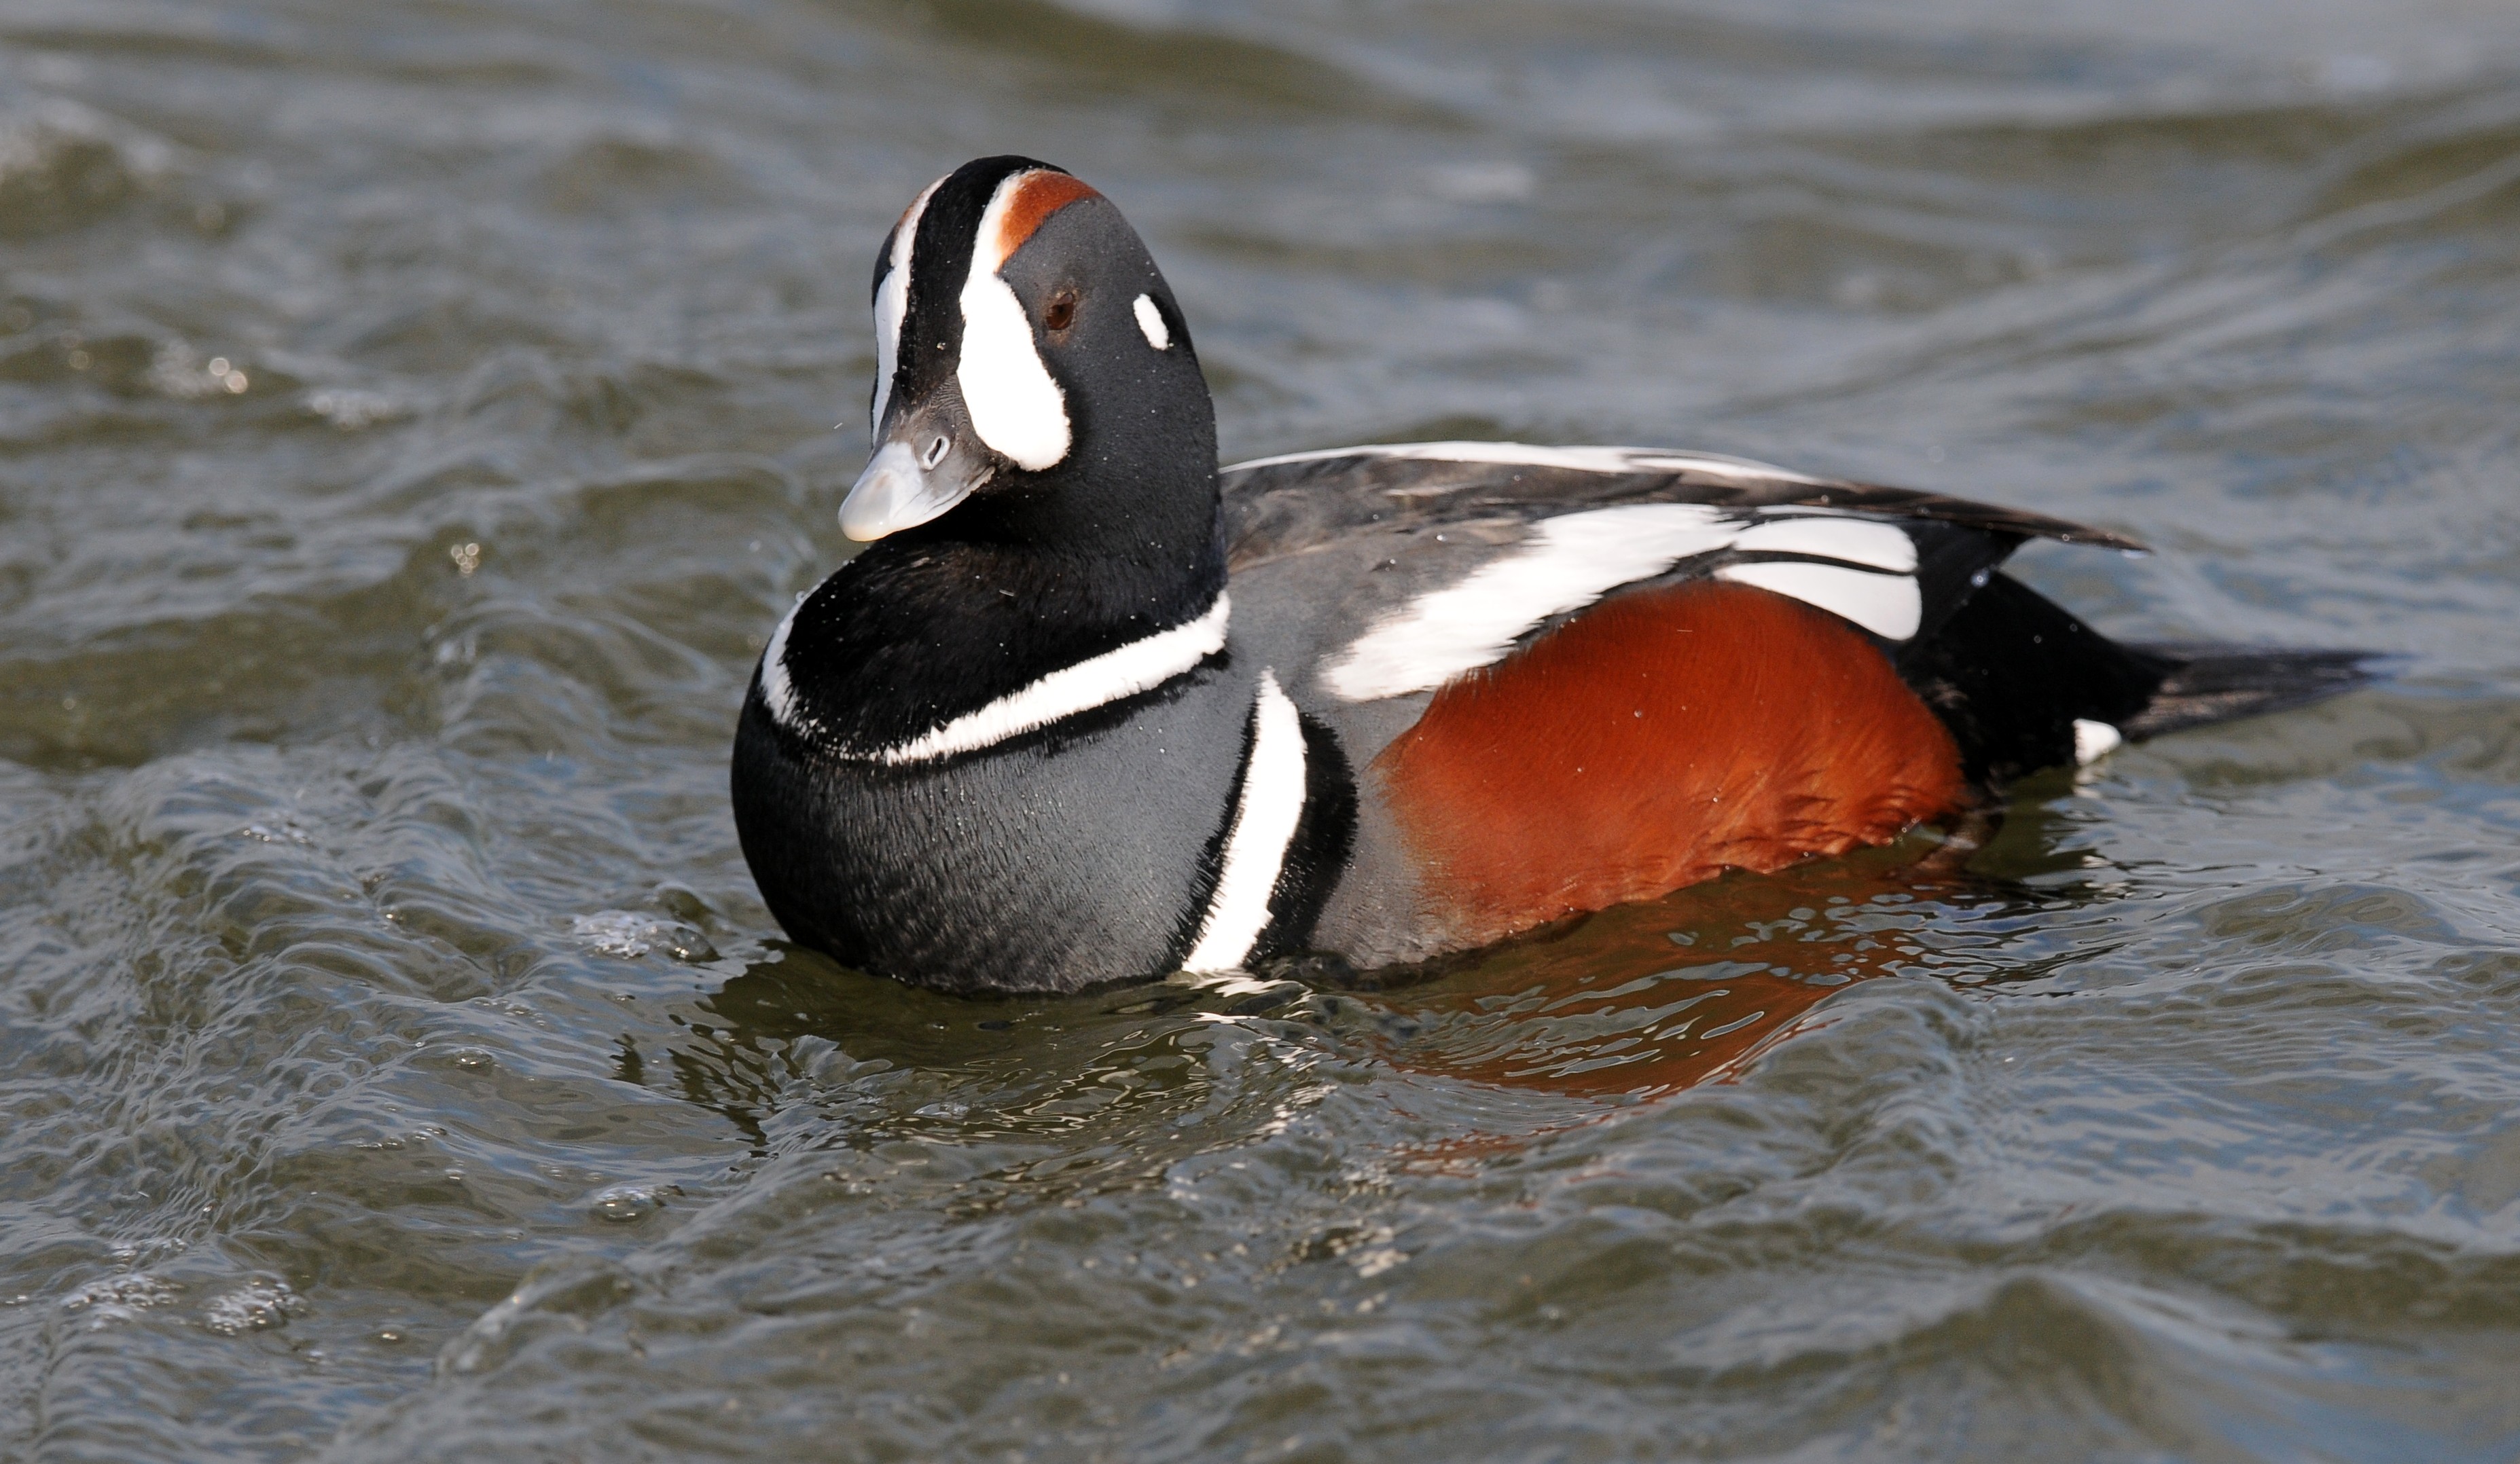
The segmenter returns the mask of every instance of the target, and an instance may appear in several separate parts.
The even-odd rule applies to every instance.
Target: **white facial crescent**
[[[1012,288],[996,273],[1005,260],[996,247],[1008,207],[1031,173],[1016,173],[999,184],[979,223],[972,264],[960,298],[965,333],[956,376],[974,431],[986,445],[1027,470],[1040,471],[1065,459],[1072,439],[1062,392],[1039,354],[1030,321]]]

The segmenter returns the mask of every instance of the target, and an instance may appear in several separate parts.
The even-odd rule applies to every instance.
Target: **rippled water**
[[[2520,1442],[2520,13],[2491,4],[2129,5],[2041,20],[2018,5],[1321,3],[698,0],[360,6],[13,0],[0,20],[0,1443],[8,1459],[2510,1459]],[[1442,434],[1690,445],[2024,505],[2141,535],[2152,558],[2034,548],[2023,572],[2116,632],[2403,651],[2395,683],[2312,711],[2166,741],[2021,788],[2000,840],[1957,875],[1911,868],[1919,846],[1685,892],[1412,988],[1157,988],[1059,1002],[949,1001],[782,948],[739,858],[723,791],[734,709],[766,628],[842,551],[832,510],[862,457],[871,251],[911,192],[966,156],[1013,148],[1070,165],[1130,211],[1190,309],[1232,455]]]

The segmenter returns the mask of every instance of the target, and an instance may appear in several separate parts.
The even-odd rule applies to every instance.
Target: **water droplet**
[[[100,1322],[131,1315],[138,1309],[163,1306],[175,1300],[178,1289],[174,1284],[145,1274],[130,1273],[107,1277],[83,1285],[64,1299],[61,1305],[65,1311],[95,1311]]]
[[[636,1222],[663,1208],[662,1189],[655,1187],[626,1184],[613,1186],[598,1192],[593,1198],[590,1208],[596,1219],[618,1223]]]
[[[308,1305],[285,1283],[275,1280],[259,1280],[210,1301],[204,1309],[203,1325],[207,1330],[226,1337],[284,1325],[290,1317],[304,1313]]]

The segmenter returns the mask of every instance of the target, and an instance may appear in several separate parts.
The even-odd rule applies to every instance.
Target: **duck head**
[[[1147,248],[1113,204],[1065,170],[1020,156],[995,156],[968,162],[922,191],[889,234],[875,264],[874,304],[879,355],[872,411],[876,452],[838,511],[843,533],[862,543],[894,538],[1030,545],[1173,559],[1185,552],[1203,558],[1214,541],[1217,499],[1213,408],[1178,306]]]

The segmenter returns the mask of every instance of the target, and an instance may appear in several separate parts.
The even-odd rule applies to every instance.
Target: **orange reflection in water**
[[[1393,1042],[1385,1056],[1402,1069],[1580,1096],[1648,1096],[1729,1078],[1749,1057],[1839,989],[1891,972],[1922,953],[1909,935],[1940,907],[1917,903],[1955,888],[1885,849],[1864,859],[1817,863],[1768,876],[1733,875],[1648,903],[1619,907],[1503,948],[1427,984],[1359,998],[1410,1022],[1413,1035]]]

